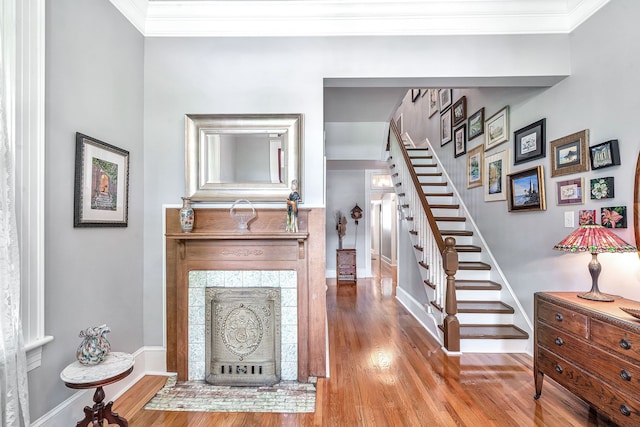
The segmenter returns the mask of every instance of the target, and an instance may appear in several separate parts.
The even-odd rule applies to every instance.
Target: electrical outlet
[[[574,222],[574,211],[564,212],[564,227],[567,228],[573,228],[575,227]]]

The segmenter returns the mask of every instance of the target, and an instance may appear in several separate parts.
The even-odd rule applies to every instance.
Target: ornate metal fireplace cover
[[[205,332],[206,382],[217,385],[272,385],[280,381],[280,347],[281,339],[280,288],[227,288],[211,287],[206,289],[206,309]]]

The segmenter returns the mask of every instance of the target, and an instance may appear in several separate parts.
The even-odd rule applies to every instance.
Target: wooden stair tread
[[[418,159],[433,159],[433,156],[429,155],[409,155],[409,157],[411,160]]]
[[[429,148],[427,147],[410,147],[412,148],[407,148],[407,151],[429,151]]]
[[[458,253],[463,252],[467,253],[472,252],[481,252],[481,248],[477,246],[473,245],[456,245],[455,248]]]
[[[464,230],[440,230],[440,234],[444,236],[472,236],[473,232],[472,231]]]
[[[435,164],[413,164],[412,162],[412,165],[414,168],[419,167],[435,168],[438,166]]]
[[[426,193],[425,191],[424,195],[427,197],[452,197],[454,193],[450,192],[432,193]]]
[[[416,176],[421,177],[435,177],[442,176],[442,172],[432,172],[428,173],[426,172],[424,173],[416,173]]]
[[[491,266],[490,265],[483,262],[471,261],[459,261],[459,266],[458,270],[490,270]]]
[[[460,333],[461,339],[528,339],[530,335],[516,326],[506,324],[508,325],[460,325]]]
[[[456,290],[501,290],[502,286],[495,282],[487,280],[486,281],[470,280],[456,280]]]
[[[424,187],[430,186],[435,187],[443,187],[448,185],[448,183],[446,182],[430,182],[426,183],[420,183],[421,186]]]
[[[431,209],[459,209],[459,204],[430,204]]]
[[[458,301],[457,304],[459,313],[506,313],[510,314],[514,313],[514,308],[506,304],[501,301]]]

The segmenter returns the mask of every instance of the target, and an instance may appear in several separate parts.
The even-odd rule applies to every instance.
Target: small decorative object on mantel
[[[343,215],[341,211],[337,211],[336,214],[336,229],[338,233],[339,242],[338,243],[338,249],[341,250],[343,249],[343,238],[346,232],[347,219]]]
[[[249,232],[248,223],[256,217],[255,208],[248,200],[244,199],[239,199],[231,206],[230,211],[230,216],[236,221],[237,225],[237,231],[245,233],[244,232]]]
[[[110,332],[110,328],[105,324],[94,327],[90,327],[80,332],[79,335],[83,340],[77,350],[76,355],[79,362],[84,365],[95,365],[100,363],[105,360],[110,351],[110,344],[105,335],[106,333]]]
[[[287,199],[287,215],[286,232],[298,232],[298,205],[301,201],[301,198],[297,190],[298,182],[295,178],[291,183],[291,192]]]
[[[191,205],[191,197],[182,197],[183,202],[183,206],[180,210],[180,219],[181,231],[184,233],[189,233],[193,230],[195,216],[194,211]]]

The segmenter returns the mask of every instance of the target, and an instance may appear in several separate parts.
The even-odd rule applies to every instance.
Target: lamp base
[[[612,302],[615,300],[613,295],[605,294],[598,291],[593,291],[592,289],[592,291],[576,295],[580,298],[596,301],[605,302]]]

